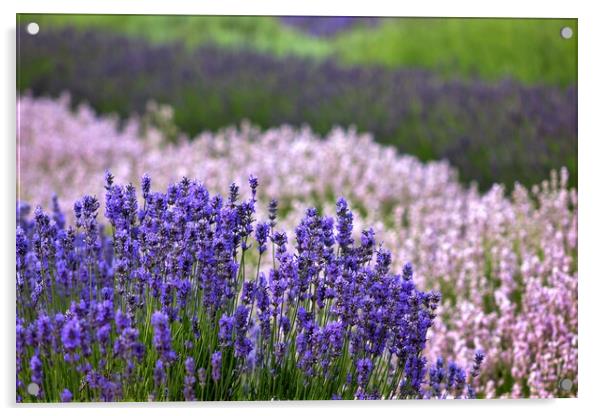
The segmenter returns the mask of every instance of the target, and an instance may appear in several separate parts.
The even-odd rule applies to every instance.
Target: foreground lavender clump
[[[477,376],[484,356],[478,350],[473,368],[468,372],[451,363],[446,367],[441,359],[429,367],[423,353],[441,295],[417,290],[412,280],[412,266],[407,264],[400,275],[390,273],[391,254],[375,243],[373,230],[364,230],[357,245],[353,238],[353,216],[344,199],[338,200],[336,218],[322,217],[311,207],[295,231],[294,245],[283,231],[277,231],[276,202],[270,204],[269,222],[255,222],[257,178],[249,178],[252,197],[239,203],[239,188],[232,184],[228,199],[211,195],[201,183],[186,178],[169,186],[166,193],[152,192],[150,177],[143,177],[143,201],[140,205],[133,185],[115,185],[112,174],[105,174],[105,216],[112,227],[107,230],[97,220],[99,200],[87,195],[74,204],[75,228],[69,227],[56,202],[50,216],[37,207],[32,220],[27,218],[28,206],[18,205],[16,253],[17,279],[17,397],[18,401],[213,400],[445,398],[476,397],[469,382]],[[34,382],[41,388],[36,398],[27,393],[27,384]]]

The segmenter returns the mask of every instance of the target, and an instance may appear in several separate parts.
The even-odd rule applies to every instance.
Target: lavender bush
[[[21,198],[53,210],[52,190],[56,191],[62,201],[74,201],[87,191],[100,196],[105,190],[97,179],[108,166],[119,176],[138,185],[144,172],[151,172],[155,186],[160,189],[183,176],[205,178],[204,185],[213,193],[227,193],[230,177],[241,184],[252,171],[262,178],[263,192],[256,197],[262,202],[256,206],[259,216],[269,218],[269,199],[279,199],[279,224],[291,230],[304,218],[306,206],[317,206],[324,214],[336,216],[336,195],[346,195],[355,212],[354,221],[358,229],[373,227],[376,237],[392,250],[392,269],[402,269],[404,258],[414,264],[414,280],[422,287],[443,292],[443,302],[425,353],[433,363],[439,355],[451,358],[465,368],[471,365],[476,347],[486,350],[488,357],[475,384],[489,397],[541,397],[576,396],[578,383],[577,361],[577,220],[578,214],[577,191],[569,186],[567,170],[553,172],[549,179],[530,189],[518,184],[510,190],[497,185],[483,194],[461,185],[453,168],[444,162],[424,163],[373,142],[370,136],[337,129],[322,138],[307,129],[295,129],[285,126],[264,131],[245,126],[200,135],[193,140],[167,141],[162,132],[150,127],[140,136],[140,121],[130,120],[122,131],[116,119],[98,117],[85,105],[72,114],[67,99],[59,101],[26,97],[19,99],[19,131],[18,190]],[[559,387],[559,380],[572,379],[574,388],[566,392]],[[76,223],[73,214],[64,217],[68,224]],[[354,236],[358,242],[362,235],[355,231]]]
[[[529,186],[546,179],[550,170],[565,166],[570,170],[571,185],[577,185],[577,96],[575,87],[562,88],[542,85],[526,86],[511,80],[490,83],[479,80],[444,79],[431,72],[411,69],[390,70],[379,67],[342,67],[333,61],[317,61],[291,57],[282,59],[246,51],[226,51],[215,48],[204,48],[191,52],[182,45],[150,46],[143,41],[96,32],[60,31],[46,30],[34,37],[24,34],[19,37],[19,89],[23,92],[29,89],[36,95],[57,95],[69,90],[75,102],[88,101],[99,112],[116,112],[125,118],[135,112],[142,113],[150,99],[173,106],[176,124],[192,137],[204,130],[217,130],[245,119],[265,129],[286,123],[299,127],[306,124],[320,134],[326,134],[335,125],[356,125],[359,131],[373,133],[378,142],[395,146],[399,151],[417,156],[422,160],[448,159],[457,168],[463,182],[477,181],[483,190],[495,183],[503,183],[510,187],[517,181]]]
[[[101,203],[93,196],[85,196],[74,203],[75,227],[68,226],[58,206],[50,214],[37,207],[30,220],[26,203],[17,205],[16,265],[17,269],[17,393],[19,401],[265,400],[277,399],[336,399],[474,398],[476,393],[470,382],[478,376],[484,356],[480,350],[468,372],[451,362],[447,367],[440,358],[429,368],[423,353],[440,299],[439,293],[418,291],[414,283],[412,265],[406,263],[401,274],[391,273],[391,253],[376,243],[372,229],[363,230],[358,242],[353,237],[353,215],[345,199],[338,199],[336,217],[321,216],[315,208],[308,209],[291,238],[278,228],[277,201],[270,204],[268,221],[257,221],[255,212],[258,182],[252,175],[249,179],[251,198],[240,200],[238,186],[232,183],[228,197],[212,196],[201,183],[184,178],[163,193],[152,190],[150,177],[143,176],[141,205],[133,185],[117,185],[109,171],[105,175],[105,217],[110,226],[106,228],[96,220]],[[35,397],[27,393],[26,385],[36,383],[40,388]]]

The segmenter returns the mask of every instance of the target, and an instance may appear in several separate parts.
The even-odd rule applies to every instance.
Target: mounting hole
[[[27,32],[31,35],[37,35],[39,32],[40,28],[38,24],[34,22],[32,22],[28,24],[26,28]]]
[[[568,379],[563,379],[560,383],[560,388],[565,391],[569,391],[572,389],[573,385],[573,384],[572,380]]]
[[[564,39],[568,39],[572,38],[573,34],[573,31],[571,27],[565,26],[567,27],[563,27],[560,32],[562,38]]]
[[[27,387],[27,391],[30,395],[34,396],[38,396],[38,395],[40,391],[40,386],[36,383],[30,383]]]

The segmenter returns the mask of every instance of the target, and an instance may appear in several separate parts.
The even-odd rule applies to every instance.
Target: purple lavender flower
[[[129,317],[124,313],[120,310],[118,309],[115,314],[115,320],[118,332],[122,332],[131,325],[131,323]]]
[[[167,377],[163,361],[160,359],[158,359],[155,364],[154,372],[153,373],[155,389],[158,391],[160,387],[164,386],[167,381]]]
[[[60,398],[61,402],[71,402],[73,398],[73,396],[70,390],[65,388],[62,392],[61,391]]]
[[[114,177],[110,171],[110,170],[106,169],[104,173],[105,187],[106,190],[110,190],[114,182]]]
[[[253,200],[255,200],[256,196],[257,189],[258,185],[258,179],[254,175],[250,175],[248,180],[252,193]]]
[[[43,368],[42,363],[40,359],[37,354],[34,354],[30,360],[31,382],[37,384],[40,388],[39,392],[38,397],[42,394],[43,376]]]
[[[347,202],[344,198],[340,198],[336,203],[337,213],[337,231],[336,240],[343,251],[347,250],[348,247],[354,243],[351,236],[353,228],[353,216],[351,212],[348,208]]]
[[[222,355],[221,351],[217,351],[212,354],[211,358],[212,374],[212,378],[215,382],[219,381],[221,377]]]
[[[403,277],[405,280],[409,280],[412,279],[413,273],[413,267],[411,263],[409,262],[405,264],[403,270]]]
[[[80,323],[78,319],[74,317],[67,321],[64,326],[61,332],[61,338],[65,352],[66,350],[65,360],[69,362],[76,359],[74,355],[75,351],[82,345],[82,333]]]
[[[276,226],[276,222],[278,209],[278,201],[275,199],[271,199],[268,206],[269,217],[268,215],[269,220],[269,224],[272,229]]]
[[[243,304],[248,306],[254,301],[255,297],[256,284],[253,280],[248,282],[244,282],[243,285],[241,295],[241,299],[243,303]]]
[[[233,183],[230,185],[230,189],[228,201],[230,205],[230,207],[234,207],[239,195],[239,188],[237,184]]]
[[[196,400],[195,393],[195,380],[196,382],[195,373],[195,363],[193,357],[187,357],[185,361],[185,368],[186,374],[184,380],[184,396],[186,401],[192,401]]]
[[[37,342],[40,347],[52,347],[54,327],[49,316],[43,314],[38,317],[37,322],[37,331],[36,335],[38,339],[37,338]]]
[[[101,347],[104,351],[105,345],[109,339],[111,328],[110,324],[106,324],[97,329],[96,338],[99,342],[101,346]]]
[[[147,200],[150,193],[151,183],[151,179],[149,175],[145,173],[142,178],[141,181],[142,194],[144,199]]]
[[[368,358],[358,359],[357,363],[356,368],[358,384],[363,387],[365,387],[369,380],[373,367],[372,361]]]
[[[200,367],[202,368],[199,368],[197,374],[199,386],[202,388],[204,387],[206,383],[207,377],[206,369],[204,367]]]
[[[233,329],[234,325],[235,318],[227,316],[228,315],[223,315],[219,321],[219,331],[218,335],[221,345],[228,346],[232,344]]]
[[[255,230],[255,237],[257,241],[259,254],[261,254],[265,252],[267,248],[266,243],[268,238],[270,227],[268,223],[257,223]]]
[[[160,311],[157,311],[152,314],[151,323],[153,326],[153,345],[159,353],[162,360],[166,363],[170,363],[175,359],[176,355],[171,346],[171,336],[168,316],[164,313]]]
[[[481,366],[485,358],[485,353],[481,350],[477,350],[475,353],[474,361],[473,366],[471,370],[471,374],[473,378],[477,377],[480,373]]]
[[[252,347],[252,343],[246,336],[247,331],[249,323],[249,308],[241,304],[235,311],[234,320],[236,332],[235,347],[235,355],[238,357],[247,357],[251,351]]]
[[[448,365],[447,376],[447,386],[446,384],[447,391],[452,391],[452,390],[455,386],[456,380],[456,376],[459,369],[456,363],[452,362]]]
[[[436,362],[436,364],[432,365],[429,374],[429,383],[432,397],[439,397],[441,394],[441,385],[443,382],[446,375],[443,360],[440,356]]]
[[[456,373],[456,378],[455,382],[456,386],[455,388],[456,392],[455,397],[457,398],[461,398],[464,392],[464,390],[466,386],[466,373],[464,369],[461,368],[460,367]]]
[[[121,387],[117,382],[110,380],[102,376],[99,377],[100,394],[101,400],[106,402],[110,402],[115,401],[120,398],[122,392]]]
[[[363,230],[361,236],[361,246],[358,255],[361,257],[360,260],[363,263],[369,261],[372,257],[374,250],[375,244],[375,238],[373,229],[369,229],[367,230]]]

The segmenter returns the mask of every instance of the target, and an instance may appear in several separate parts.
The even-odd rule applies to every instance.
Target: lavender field
[[[444,78],[432,72],[405,68],[343,67],[333,60],[307,65],[301,60],[211,49],[191,50],[178,46],[148,46],[142,41],[71,29],[21,42],[23,71],[17,103],[16,308],[16,402],[550,398],[578,396],[578,196],[576,175],[576,87]],[[277,23],[306,31],[315,39],[342,39],[350,30],[379,31],[380,20],[335,20],[288,17]],[[66,56],[63,76],[35,65],[59,51]],[[175,62],[169,80],[161,67]],[[187,89],[193,79],[205,86],[201,90]],[[304,79],[309,88],[293,84],[292,79]],[[90,60],[74,59],[89,52]]]

